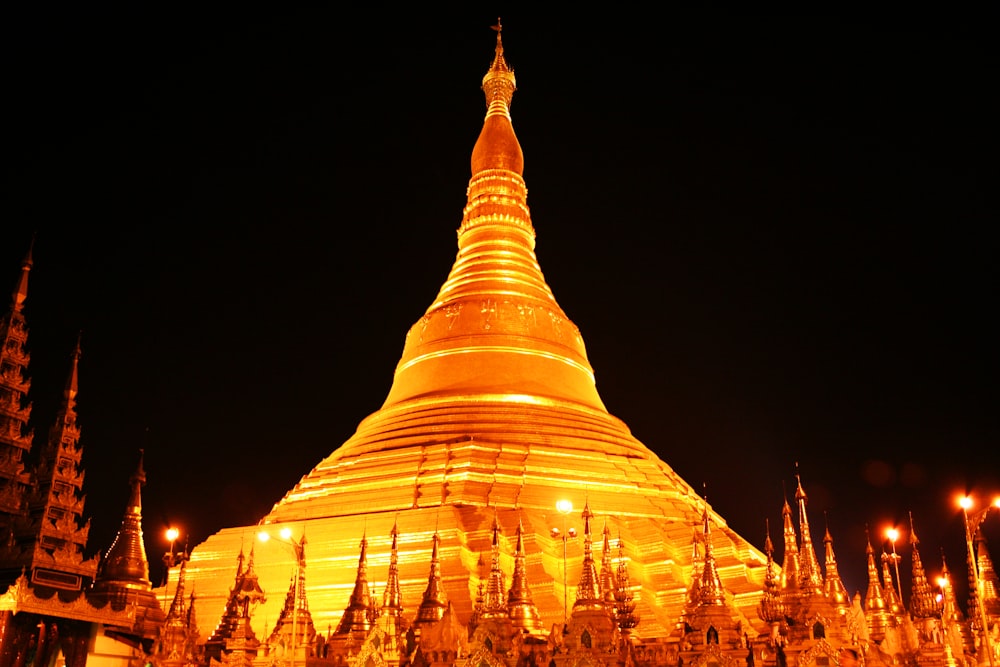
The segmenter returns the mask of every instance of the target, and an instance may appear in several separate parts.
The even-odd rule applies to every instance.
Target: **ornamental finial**
[[[498,16],[497,24],[490,27],[497,33],[495,54],[491,67],[484,77],[482,83],[482,88],[486,95],[486,100],[488,108],[487,117],[496,114],[504,115],[509,118],[509,108],[516,85],[514,73],[505,60],[501,35],[502,25]]]

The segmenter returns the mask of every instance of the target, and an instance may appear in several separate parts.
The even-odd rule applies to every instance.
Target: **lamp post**
[[[966,544],[968,552],[968,562],[980,617],[980,622],[982,627],[983,639],[982,647],[987,653],[990,666],[994,667],[995,663],[992,644],[984,602],[984,590],[983,583],[979,575],[973,536],[984,519],[990,507],[979,510],[971,521],[968,512],[973,500],[967,496],[959,498],[959,504],[962,508],[965,530]],[[1000,507],[1000,498],[994,502],[995,506]],[[971,526],[975,522],[975,527]]]
[[[257,535],[261,542],[275,541],[291,548],[295,559],[295,563],[292,599],[292,626],[289,665],[294,667],[299,643],[297,621],[299,601],[298,597],[303,557],[302,541],[293,539],[291,528],[286,526],[279,530],[280,538],[275,538],[262,529]]]
[[[171,568],[176,564],[175,549],[175,543],[179,536],[179,530],[175,527],[170,526],[165,532],[165,536],[171,546],[169,552],[164,554],[163,559],[165,568],[163,581],[164,591],[164,606],[166,607],[169,603],[168,587],[169,581],[169,573]]]
[[[562,543],[563,565],[564,613],[564,631],[566,627],[568,616],[568,590],[567,567],[567,542],[569,537],[575,537],[576,534],[575,529],[567,527],[567,517],[573,512],[573,506],[571,501],[563,499],[556,502],[556,509],[562,516],[562,531],[555,527],[550,530],[553,537],[561,535]]]
[[[903,595],[899,570],[899,565],[900,557],[896,551],[896,542],[899,536],[899,532],[895,527],[891,527],[886,530],[886,535],[892,546],[892,550],[891,559],[894,565],[897,588],[901,608],[905,608],[903,601]]]

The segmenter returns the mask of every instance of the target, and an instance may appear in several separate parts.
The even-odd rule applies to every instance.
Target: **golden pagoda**
[[[506,59],[498,23],[494,58],[482,82],[487,107],[482,129],[472,151],[467,200],[457,234],[458,255],[436,298],[409,331],[383,407],[360,422],[354,434],[314,467],[256,525],[224,528],[193,549],[185,574],[201,619],[219,619],[225,606],[233,558],[258,531],[290,528],[295,540],[308,532],[310,547],[308,601],[316,630],[339,627],[359,579],[359,554],[375,599],[386,589],[391,563],[404,615],[415,618],[428,584],[428,564],[434,561],[439,599],[465,624],[473,616],[477,592],[490,576],[478,566],[498,541],[499,564],[508,582],[517,568],[545,629],[564,623],[574,608],[583,567],[592,567],[583,537],[584,523],[601,525],[613,536],[617,563],[627,562],[629,634],[636,638],[668,636],[682,615],[695,570],[690,542],[694,533],[710,535],[715,570],[744,628],[766,627],[756,615],[768,559],[705,504],[696,491],[604,407],[579,329],[560,307],[539,266],[524,177],[524,156],[512,124],[511,105],[517,79]],[[256,570],[265,591],[282,591],[295,567],[294,545],[273,540],[256,548]],[[272,594],[255,615],[262,637],[280,615],[281,596]],[[569,501],[574,509],[560,513],[556,501]]]

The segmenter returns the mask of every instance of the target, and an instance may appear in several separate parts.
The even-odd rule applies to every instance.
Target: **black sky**
[[[519,79],[511,113],[522,145],[539,261],[559,303],[582,331],[604,403],[752,542],[762,548],[766,519],[778,541],[781,503],[794,490],[796,463],[809,497],[814,536],[822,537],[825,513],[848,588],[863,591],[865,524],[881,550],[881,529],[913,512],[925,564],[936,569],[943,548],[953,570],[964,573],[962,528],[953,500],[959,491],[1000,492],[1000,422],[998,418],[996,45],[984,16],[757,15],[716,10],[652,16],[615,9],[591,16],[502,9],[506,54]],[[36,237],[28,307],[35,430],[47,430],[79,330],[83,337],[79,406],[92,550],[105,550],[119,525],[138,448],[146,451],[145,532],[151,562],[164,551],[163,527],[178,523],[194,545],[222,527],[255,523],[303,475],[338,446],[386,397],[407,329],[433,300],[454,259],[471,153],[485,110],[479,83],[491,60],[496,10],[401,14],[375,6],[348,14],[331,10],[32,9],[6,15],[3,44],[5,103],[2,269],[11,288],[33,233]],[[998,533],[1000,511],[987,524]]]

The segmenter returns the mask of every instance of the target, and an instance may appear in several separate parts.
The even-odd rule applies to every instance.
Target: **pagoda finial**
[[[488,106],[487,117],[498,114],[510,118],[509,109],[516,86],[516,82],[513,71],[508,65],[504,57],[504,51],[502,41],[502,25],[498,16],[497,24],[491,27],[496,33],[496,42],[494,59],[489,70],[483,79],[482,84]]]
[[[436,527],[432,540],[432,547],[428,580],[414,623],[418,625],[434,623],[441,620],[448,605],[445,596],[442,584],[439,551],[440,536]]]
[[[829,526],[828,517],[824,511],[824,517],[826,521],[824,538],[825,552],[825,567],[824,590],[827,597],[838,606],[848,608],[851,603],[850,596],[840,577]]]
[[[33,265],[32,255],[35,238],[33,236],[28,249],[21,265],[21,274],[12,296],[12,310],[16,312],[21,311],[27,298],[28,278],[29,273]]]
[[[523,523],[519,517],[516,535],[516,544],[514,556],[514,567],[507,599],[508,614],[513,623],[514,627],[524,634],[540,637],[545,634],[545,627],[541,619],[540,614],[533,601],[528,583],[528,576],[526,567],[524,541],[524,530]]]

